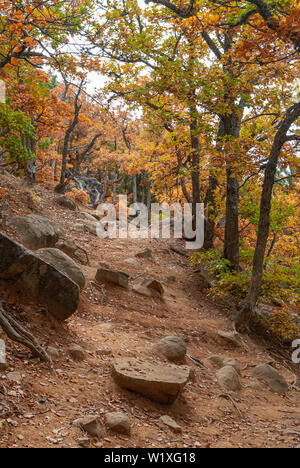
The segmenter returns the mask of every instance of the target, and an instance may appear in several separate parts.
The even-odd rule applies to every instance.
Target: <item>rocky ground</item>
[[[253,336],[236,336],[232,334],[232,323],[228,317],[231,305],[216,305],[203,287],[203,279],[191,268],[187,259],[170,250],[170,241],[154,240],[101,240],[93,234],[93,228],[80,213],[56,203],[54,193],[43,188],[25,189],[20,181],[7,176],[0,176],[0,184],[10,190],[4,207],[1,231],[20,241],[16,228],[7,226],[7,221],[16,215],[40,214],[57,223],[61,229],[60,239],[74,242],[83,249],[76,252],[76,261],[87,280],[81,295],[78,312],[62,324],[49,315],[44,307],[38,305],[12,282],[0,281],[1,296],[5,301],[5,308],[49,350],[53,358],[52,368],[33,357],[27,349],[10,341],[1,330],[0,338],[5,340],[8,368],[0,370],[0,447],[148,447],[298,447],[300,443],[299,389],[294,385],[297,369],[269,344]],[[95,280],[99,267],[128,273],[129,287]],[[149,278],[155,279],[158,285],[146,296],[137,292],[136,286],[148,288],[142,281]],[[185,388],[174,403],[166,405],[158,401],[175,395],[180,385]],[[86,266],[84,250],[89,255],[90,264]],[[178,361],[174,364],[169,363],[170,354]],[[151,249],[151,255],[135,256]],[[177,336],[175,340],[161,341],[170,336]],[[165,296],[161,297],[161,285]],[[137,393],[124,388],[136,389]],[[150,383],[150,375],[155,376]]]

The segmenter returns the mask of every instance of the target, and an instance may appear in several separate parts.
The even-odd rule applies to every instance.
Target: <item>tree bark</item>
[[[230,161],[227,164],[226,172],[227,178],[227,186],[226,191],[227,195],[226,200],[226,218],[225,235],[224,258],[230,261],[233,270],[238,271],[239,269],[239,182],[234,170],[232,168]],[[241,126],[241,117],[238,116],[237,110],[233,108],[231,114],[226,114],[221,117],[223,124],[222,132],[225,139],[227,137],[230,139],[239,137]]]
[[[260,215],[257,239],[256,247],[254,256],[251,283],[248,295],[244,306],[238,315],[235,322],[236,329],[242,332],[247,330],[254,315],[257,302],[261,292],[263,273],[264,261],[270,229],[270,218],[272,197],[278,163],[282,148],[289,138],[287,134],[292,125],[300,116],[300,101],[288,109],[283,119],[280,123],[273,144],[265,171],[260,209]]]

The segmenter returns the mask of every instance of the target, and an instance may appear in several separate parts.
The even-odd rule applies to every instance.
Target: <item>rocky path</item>
[[[191,268],[186,259],[171,251],[168,241],[101,241],[90,232],[78,232],[78,214],[56,205],[41,190],[39,202],[43,215],[60,222],[68,238],[74,241],[88,252],[90,265],[81,267],[87,281],[82,293],[79,311],[63,326],[32,304],[6,292],[5,298],[20,319],[50,350],[54,359],[53,370],[31,358],[28,352],[19,346],[7,342],[8,368],[0,371],[0,447],[6,447],[204,447],[297,447],[300,443],[299,390],[288,385],[294,383],[294,371],[277,358],[268,353],[260,342],[234,336],[226,308],[217,307],[201,287],[201,279]],[[145,381],[136,394],[128,389],[128,365],[135,381],[145,377],[144,370],[147,365],[147,373],[158,372],[157,380],[166,378],[158,368],[163,365],[172,372],[179,364],[170,364],[165,355],[171,351],[177,355],[181,372],[178,382],[188,372],[183,391],[173,404],[166,405],[158,401],[162,394],[167,395],[166,382],[158,388]],[[111,283],[95,284],[95,276],[99,266],[103,269],[123,270],[129,275],[129,289]],[[147,297],[133,290],[132,286],[150,277],[158,281],[164,287],[164,299],[154,294]],[[175,342],[161,341],[170,336],[178,337]],[[151,255],[135,256],[151,249]]]

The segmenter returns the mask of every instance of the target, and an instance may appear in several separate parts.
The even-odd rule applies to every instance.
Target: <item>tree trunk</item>
[[[226,171],[227,178],[226,199],[226,218],[225,235],[224,258],[230,261],[233,270],[239,271],[239,181],[230,163],[228,161]],[[232,109],[232,113],[222,116],[222,133],[224,138],[228,137],[229,140],[239,137],[241,126],[241,116],[239,117],[236,109]]]
[[[278,163],[282,148],[286,141],[288,141],[287,133],[292,125],[300,116],[300,101],[289,108],[283,119],[279,124],[277,133],[275,137],[268,162],[265,171],[262,194],[261,198],[260,215],[257,240],[253,263],[251,283],[248,295],[244,307],[238,315],[235,324],[237,330],[242,332],[248,329],[251,320],[255,312],[256,305],[261,292],[263,274],[264,260],[270,229],[270,220],[272,197]]]
[[[147,206],[149,215],[149,219],[151,219],[151,209],[152,193],[152,188],[151,183],[150,181],[148,187],[147,202]]]
[[[206,196],[205,203],[205,207],[207,212],[205,222],[205,233],[203,249],[207,251],[207,250],[214,249],[215,235],[215,216],[216,212],[215,199],[215,192],[218,186],[218,182],[214,175],[212,169],[209,178],[209,185]]]
[[[232,172],[230,168],[227,168],[226,172],[227,176],[227,184],[226,211],[225,241],[224,250],[224,258],[230,261],[233,270],[238,271],[239,269],[239,182],[236,176]]]
[[[138,202],[137,187],[137,175],[134,175],[133,178],[133,203],[137,203]]]

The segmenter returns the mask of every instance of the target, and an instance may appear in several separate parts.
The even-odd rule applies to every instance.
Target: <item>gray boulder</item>
[[[177,361],[182,361],[185,357],[187,352],[187,348],[186,344],[183,339],[177,336],[169,336],[159,341],[157,346],[160,353],[164,355],[168,360],[176,362]]]
[[[53,248],[46,249],[42,249],[38,250],[37,255],[46,262],[48,263],[67,276],[72,280],[79,286],[81,290],[84,288],[86,280],[79,266],[66,254],[60,250]]]
[[[95,278],[97,282],[105,282],[115,284],[122,287],[127,289],[129,286],[129,275],[121,271],[117,271],[103,268],[99,268],[96,274]]]
[[[79,304],[80,294],[80,290],[77,284],[64,274],[38,256],[26,249],[21,245],[14,241],[4,234],[0,232],[0,279],[13,280],[18,286],[24,294],[29,296],[37,302],[45,305],[53,316],[61,321],[65,320],[75,313]]]
[[[115,412],[113,413],[109,413],[105,415],[107,425],[111,430],[120,434],[130,435],[131,429],[131,423],[129,417],[124,413],[119,412]]]
[[[264,383],[269,387],[272,392],[282,394],[288,392],[289,387],[284,377],[275,369],[268,364],[263,364],[256,367],[253,372],[253,376]]]
[[[134,285],[133,286],[133,290],[137,293],[144,296],[148,297],[163,298],[164,294],[164,289],[162,285],[159,281],[151,279],[149,280],[145,280]]]
[[[236,370],[231,366],[225,366],[217,372],[216,376],[219,384],[221,388],[225,391],[236,391],[241,389],[241,384],[239,376]]]
[[[23,245],[28,248],[33,250],[37,250],[41,248],[54,247],[59,238],[59,228],[47,218],[37,215],[28,215],[26,216],[17,216],[10,219],[7,223],[8,226],[15,228],[20,239]]]
[[[69,198],[63,195],[62,196],[58,196],[55,200],[57,204],[72,211],[76,211],[77,210],[77,206],[75,202]]]
[[[74,426],[79,427],[88,434],[93,437],[99,438],[100,439],[105,437],[106,436],[106,432],[104,426],[102,425],[100,420],[98,416],[92,415],[90,416],[86,416],[82,418],[76,419],[73,423]]]
[[[236,347],[243,347],[244,345],[243,341],[240,335],[236,331],[228,332],[219,330],[218,332],[218,336],[228,343]]]

